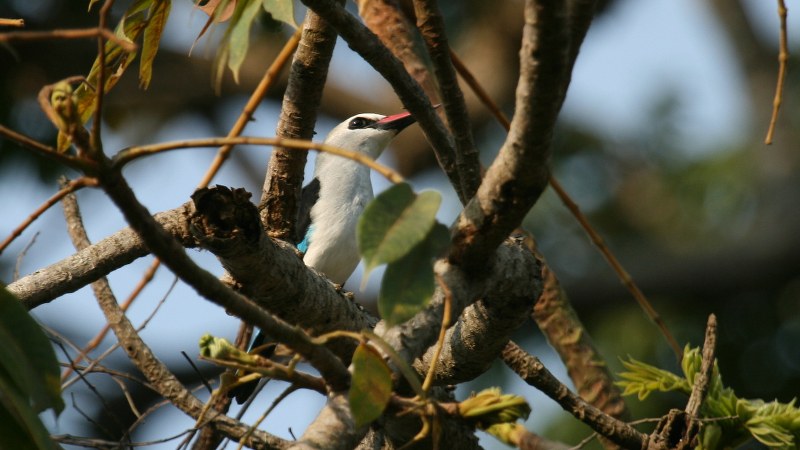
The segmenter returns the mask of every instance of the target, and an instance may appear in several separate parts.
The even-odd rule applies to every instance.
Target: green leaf
[[[369,345],[361,343],[355,351],[352,361],[352,373],[351,386],[349,392],[349,404],[357,427],[363,426],[378,418],[383,412],[392,394],[392,386],[391,371],[379,354]]]
[[[147,11],[152,5],[155,0],[137,0],[132,3],[115,29],[115,35],[122,40],[133,42],[139,39],[147,24]],[[124,72],[136,58],[137,52],[127,52],[112,41],[106,41],[105,46],[105,72],[106,76],[104,92],[109,92],[116,84]],[[99,60],[96,59],[86,80],[92,87],[84,85],[79,86],[75,92],[76,99],[82,123],[86,123],[94,112],[96,94],[99,88],[97,84],[99,71]]]
[[[222,39],[222,44],[216,57],[217,71],[216,79],[218,85],[221,81],[225,65],[232,71],[235,82],[239,82],[239,70],[245,58],[249,47],[250,31],[260,9],[261,4],[261,0],[240,0],[236,4],[229,26]]]
[[[433,260],[449,243],[450,233],[446,226],[436,223],[427,237],[404,256],[388,265],[382,281],[378,299],[378,305],[379,313],[389,326],[404,322],[426,307],[431,299],[435,290],[435,282],[433,270]]]
[[[48,339],[18,300],[3,287],[0,291],[0,343],[0,368],[6,384],[14,388],[19,395],[30,400],[33,408],[38,413],[52,407],[59,413],[65,408],[61,398],[59,366],[53,350]]]
[[[7,291],[4,287],[0,287],[0,342],[4,343],[0,347],[0,448],[17,448],[50,449],[56,448],[37,414],[52,407],[58,414],[65,408],[61,398],[59,368],[52,346],[38,325],[14,296]]]
[[[15,391],[15,387],[6,383],[8,379],[0,367],[0,391],[4,395],[0,395],[0,449],[23,449],[54,450],[58,448],[50,438],[49,434],[37,415],[33,410],[28,400]]]
[[[161,37],[167,22],[171,8],[171,0],[156,0],[150,9],[148,21],[145,27],[139,73],[140,87],[144,89],[148,87],[152,77],[152,65],[159,47]]]
[[[360,252],[365,261],[365,280],[372,269],[381,264],[394,262],[405,255],[420,242],[425,239],[435,222],[435,215],[441,202],[441,195],[435,191],[426,191],[416,195],[408,184],[403,183],[393,186],[378,196],[366,207],[357,227],[357,239]]]
[[[286,23],[296,29],[298,26],[294,17],[294,4],[293,0],[263,0],[263,7],[265,11],[271,15],[273,19]]]
[[[649,365],[629,357],[629,361],[622,361],[623,366],[629,371],[618,374],[623,381],[615,383],[624,389],[622,395],[637,394],[639,400],[645,400],[653,391],[659,391],[666,392],[676,390],[681,391],[687,394],[691,392],[691,387],[686,380],[670,372]]]

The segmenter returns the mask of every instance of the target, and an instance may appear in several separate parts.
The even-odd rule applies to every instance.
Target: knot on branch
[[[243,239],[250,242],[257,242],[262,234],[258,210],[250,200],[252,194],[241,188],[232,189],[225,186],[218,185],[212,188],[200,188],[191,196],[194,206],[194,211],[190,219],[191,232],[207,246],[217,242],[233,239]]]
[[[696,418],[681,410],[676,409],[672,409],[667,415],[662,418],[651,437],[649,445],[649,449],[656,450],[688,450],[692,449],[696,446],[698,435],[700,428],[700,423]]]

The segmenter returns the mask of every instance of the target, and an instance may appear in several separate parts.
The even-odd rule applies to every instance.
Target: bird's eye
[[[352,119],[348,125],[348,129],[359,129],[364,128],[374,122],[364,117],[357,117],[353,119]]]

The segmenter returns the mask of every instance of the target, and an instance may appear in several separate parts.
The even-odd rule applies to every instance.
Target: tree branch
[[[22,303],[26,308],[31,309],[64,295],[75,291],[149,253],[143,241],[131,228],[126,228],[58,262],[37,271],[6,286]],[[177,208],[156,214],[153,219],[184,246],[191,248],[197,245],[188,228],[188,218],[190,214],[190,204],[186,203]]]
[[[487,294],[476,302],[464,309],[456,325],[448,330],[443,350],[436,367],[435,380],[437,385],[456,384],[473,379],[486,371],[508,342],[512,333],[527,320],[531,307],[542,291],[541,267],[533,255],[521,246],[511,248],[523,250],[516,252],[507,252],[501,270],[508,278],[496,280]],[[421,359],[415,362],[415,369],[420,373],[426,373],[433,357],[433,348],[429,348]],[[520,268],[510,274],[508,268]]]
[[[328,72],[328,68],[336,41],[336,35],[333,29],[313,11],[308,10],[299,44],[292,63],[281,109],[281,113],[276,132],[277,138],[284,138],[312,140],[319,106]],[[270,236],[285,240],[294,241],[296,237],[294,229],[306,161],[308,153],[292,151],[282,148],[276,148],[272,152],[262,192],[261,202],[262,208],[262,221]]]
[[[567,61],[568,39],[565,31],[563,2],[559,0],[543,0],[539,2],[528,0],[525,5],[525,22],[522,46],[520,52],[521,70],[517,91],[516,108],[509,134],[497,157],[488,170],[476,195],[467,205],[457,220],[449,259],[456,264],[463,265],[470,274],[482,267],[500,242],[519,224],[546,187],[549,177],[548,163],[553,129],[565,95],[568,82],[568,65]]]
[[[564,409],[599,433],[622,447],[629,449],[645,449],[649,440],[648,436],[639,432],[629,425],[605,414],[573,393],[553,376],[536,357],[532,356],[510,341],[502,353],[503,361],[527,383],[540,390],[556,402]]]
[[[461,183],[460,189],[464,198],[472,198],[481,182],[481,172],[477,149],[473,140],[471,125],[464,97],[458,83],[457,77],[450,54],[450,47],[445,30],[443,18],[434,1],[430,0],[414,0],[414,7],[417,19],[417,25],[427,45],[442,96],[444,109],[450,129],[454,134],[456,150],[455,159]]]
[[[627,416],[627,407],[619,389],[614,384],[613,376],[594,345],[591,338],[570,303],[558,280],[541,255],[536,256],[542,263],[542,276],[544,280],[544,289],[535,303],[532,316],[540,329],[566,366],[568,373],[580,396],[599,409],[615,418],[622,419]]]
[[[92,284],[96,299],[115,335],[131,361],[147,379],[151,387],[181,410],[195,419],[199,419],[204,409],[203,404],[186,389],[183,385],[161,361],[157,359],[149,347],[143,341],[118,304],[106,278],[102,277]],[[283,440],[259,430],[250,433],[250,426],[221,414],[213,417],[210,422],[221,432],[232,439],[239,439],[248,434],[246,441],[248,445],[268,446],[272,448],[285,448],[287,443]],[[63,202],[70,237],[78,250],[85,250],[91,246],[80,216],[78,204],[74,194],[68,194]]]
[[[349,374],[339,359],[324,347],[313,343],[308,335],[265,312],[250,300],[226,286],[211,274],[195,264],[188,256],[182,246],[164,231],[138,200],[119,172],[110,168],[109,163],[105,162],[106,167],[96,175],[104,190],[121,211],[132,228],[136,230],[149,249],[157,256],[180,278],[192,287],[202,296],[241,318],[247,318],[253,325],[270,330],[270,334],[306,358],[320,373],[335,392],[346,389],[349,384]]]
[[[294,442],[289,448],[293,450],[314,450],[318,449],[335,450],[349,450],[355,448],[370,427],[364,426],[357,429],[351,413],[347,396],[342,394],[333,394],[328,396],[328,400],[326,404],[298,441]]]

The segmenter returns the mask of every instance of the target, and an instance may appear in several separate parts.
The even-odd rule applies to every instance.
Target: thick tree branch
[[[10,284],[8,288],[22,303],[26,308],[31,309],[48,302],[65,294],[73,292],[149,253],[141,238],[130,228],[126,228],[58,262],[37,271]],[[193,247],[197,244],[188,229],[188,218],[191,212],[189,202],[177,208],[156,214],[154,220],[185,247]]]
[[[255,325],[270,330],[271,334],[304,357],[319,371],[331,388],[335,391],[346,389],[349,384],[349,374],[339,359],[324,347],[314,344],[306,334],[265,312],[250,300],[226,286],[210,273],[195,264],[189,257],[179,243],[168,235],[139,202],[119,172],[110,168],[107,161],[106,168],[96,175],[104,190],[121,211],[132,228],[136,230],[149,249],[157,256],[180,278],[195,289],[200,295],[239,317],[246,318]]]
[[[313,11],[308,10],[299,45],[292,63],[287,86],[283,99],[280,118],[276,130],[276,137],[283,138],[312,140],[319,106],[328,72],[328,68],[336,40],[336,35],[333,29]],[[272,152],[262,192],[262,221],[270,236],[291,241],[296,241],[294,229],[307,154],[282,148],[276,148]]]
[[[509,333],[520,324],[503,313],[495,317],[497,329],[490,332],[477,323],[464,323],[465,320],[485,319],[486,308],[492,308],[494,313],[506,307],[519,313],[519,307],[529,308],[533,298],[539,292],[534,288],[542,282],[537,278],[539,271],[528,250],[518,245],[508,243],[497,250],[496,262],[484,278],[467,277],[460,268],[442,260],[436,262],[435,269],[438,276],[448,287],[451,297],[453,315],[458,316],[477,299],[483,298],[492,299],[493,305],[472,305],[475,309],[461,316],[453,328],[460,331],[449,331],[448,336],[456,338],[448,344],[467,346],[453,351],[453,366],[446,369],[441,376],[445,378],[459,372],[460,368],[457,364],[465,364],[465,374],[477,375],[476,368],[487,361],[469,361],[469,355],[464,353],[471,345],[469,341],[485,338],[491,343],[505,343],[504,333]],[[433,299],[427,308],[405,323],[386,329],[383,321],[376,328],[376,333],[396,349],[406,361],[410,362],[422,356],[436,340],[442,319],[444,295],[441,289],[437,289]],[[480,354],[493,360],[498,353],[484,354],[482,349]],[[448,355],[450,350],[444,350]]]
[[[530,252],[524,250],[517,252],[507,252],[502,265],[508,278],[492,284],[492,288],[485,297],[466,308],[456,324],[448,330],[444,348],[436,367],[435,381],[437,385],[456,384],[473,379],[487,370],[507,343],[512,333],[527,320],[532,305],[542,291],[541,267]],[[415,362],[415,367],[419,373],[426,373],[433,357],[433,348],[429,348],[423,357]],[[508,268],[519,268],[513,273],[509,273]],[[520,246],[515,248],[524,249]]]
[[[547,186],[549,175],[548,163],[553,129],[565,95],[568,79],[568,38],[565,31],[563,2],[559,0],[543,0],[539,2],[528,0],[525,5],[525,22],[522,46],[520,53],[521,68],[515,110],[510,132],[495,161],[489,168],[476,196],[468,203],[456,222],[450,260],[465,267],[469,273],[481,268],[500,242],[519,224]]]
[[[537,258],[542,261],[542,276],[544,280],[544,289],[534,305],[532,317],[567,368],[568,373],[580,396],[605,413],[619,419],[624,419],[627,415],[627,407],[619,389],[615,386],[613,377],[573,308],[554,273],[544,261],[543,257],[537,254]]]
[[[349,450],[355,448],[368,430],[367,425],[357,429],[351,412],[346,394],[333,394],[328,396],[328,400],[326,404],[298,441],[294,442],[289,448],[293,450]]]
[[[329,281],[306,266],[293,246],[287,243],[269,238],[260,230],[257,208],[249,200],[250,194],[241,189],[232,190],[218,186],[212,189],[197,191],[193,197],[198,213],[192,217],[192,228],[201,246],[217,256],[238,290],[266,310],[288,322],[302,327],[315,336],[336,330],[360,331],[365,328],[372,328],[377,321]],[[347,362],[356,343],[345,340],[335,346],[337,354]]]

